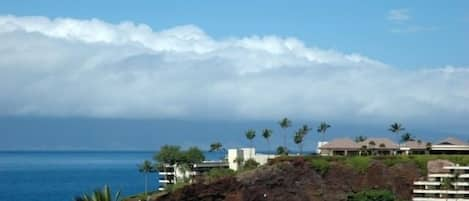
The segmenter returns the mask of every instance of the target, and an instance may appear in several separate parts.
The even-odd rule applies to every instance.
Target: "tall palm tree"
[[[222,150],[223,145],[219,142],[215,142],[211,144],[210,143],[210,148],[209,152],[217,152]]]
[[[301,129],[295,133],[294,138],[294,143],[298,145],[300,153],[301,156],[303,153],[303,140],[305,135],[304,134],[302,129]]]
[[[317,132],[321,134],[323,139],[321,140],[324,141],[325,141],[325,134],[327,130],[327,129],[331,127],[332,126],[328,124],[325,122],[321,122],[317,129]]]
[[[74,201],[113,201],[111,194],[111,191],[108,185],[105,185],[102,190],[96,189],[91,195],[85,194],[84,194],[80,197],[75,197]],[[119,191],[115,194],[114,199],[114,201],[119,201],[120,199],[120,191]]]
[[[148,185],[148,174],[156,171],[156,169],[152,164],[150,161],[146,160],[143,163],[138,166],[139,170],[139,172],[144,173],[145,177],[145,196],[147,195]]]
[[[252,149],[253,147],[253,139],[254,139],[256,135],[256,131],[252,129],[248,129],[245,133],[246,138],[250,141],[250,145]]]
[[[388,130],[396,134],[398,138],[400,136],[400,132],[404,131],[406,129],[401,125],[403,124],[399,123],[395,122],[396,123],[391,124]],[[397,141],[400,147],[400,145],[399,140],[397,140]]]
[[[271,151],[270,136],[271,137],[273,132],[272,131],[271,129],[263,129],[262,134],[263,138],[267,141],[268,145],[269,151]]]
[[[291,120],[290,120],[286,117],[282,119],[278,122],[280,126],[283,130],[283,144],[284,148],[287,152],[288,154],[287,139],[287,134],[286,129],[288,129],[292,124]]]

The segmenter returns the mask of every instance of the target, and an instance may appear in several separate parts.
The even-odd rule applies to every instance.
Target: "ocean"
[[[113,193],[120,189],[123,196],[135,194],[144,191],[144,175],[138,172],[137,164],[141,163],[145,159],[151,160],[154,152],[99,151],[101,152],[81,151],[66,152],[46,151],[40,151],[36,152],[26,151],[10,151],[6,152],[0,152],[0,201],[18,201],[22,200],[35,201],[72,201],[74,197],[83,193],[88,193],[107,184],[111,187]],[[148,185],[154,189],[158,188],[157,174],[152,174]],[[206,153],[207,159],[216,159],[221,157],[221,154]]]

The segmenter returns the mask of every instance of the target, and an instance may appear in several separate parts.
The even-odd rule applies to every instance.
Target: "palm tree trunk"
[[[148,180],[148,173],[145,173],[145,197],[147,194]]]

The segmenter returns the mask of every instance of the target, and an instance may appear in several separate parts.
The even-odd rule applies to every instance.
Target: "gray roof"
[[[385,149],[398,149],[399,147],[398,145],[389,139],[385,138],[368,138],[368,139],[362,142],[359,142],[360,147],[365,146],[368,148]],[[375,145],[374,146],[370,145],[370,141],[371,142],[373,141]]]
[[[360,149],[361,147],[359,144],[352,140],[347,138],[342,138],[340,139],[335,139],[320,147],[320,149]]]
[[[411,140],[413,141],[408,141],[402,144],[402,147],[406,147],[412,149],[426,149],[427,147],[427,143],[429,142],[419,141]]]
[[[455,138],[450,137],[445,139],[437,143],[439,145],[443,145],[447,144],[452,145],[468,145],[468,144],[460,140]]]

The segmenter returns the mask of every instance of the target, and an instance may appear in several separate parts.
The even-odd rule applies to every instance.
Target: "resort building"
[[[325,144],[320,147],[320,154],[324,156],[329,156],[340,155],[344,156],[357,155],[395,155],[399,150],[399,146],[390,140],[385,138],[370,138],[360,142],[356,142],[350,139],[346,138],[336,139],[330,142]]]
[[[165,165],[162,169],[162,171],[159,171],[158,178],[160,186],[158,190],[163,191],[167,185],[174,184],[181,180],[190,179],[209,171],[214,168],[229,168],[233,170],[238,170],[243,163],[247,160],[252,159],[261,165],[266,164],[269,158],[274,158],[276,155],[271,155],[256,153],[255,148],[241,148],[237,149],[228,149],[228,154],[226,160],[218,160],[204,161],[198,164],[195,164],[187,170],[180,167],[176,165]]]
[[[414,183],[413,196],[412,200],[415,201],[469,201],[469,166],[450,165],[442,167],[439,172],[429,172],[426,181],[415,181]]]
[[[463,141],[453,138],[450,138],[452,137],[442,140],[435,144],[431,146],[431,154],[469,154],[469,144]]]
[[[273,158],[277,155],[273,155],[256,153],[255,148],[240,148],[238,149],[228,149],[228,157],[229,168],[236,171],[237,170],[242,166],[244,162],[250,159],[254,160],[261,165],[265,164],[267,163],[269,158]]]
[[[195,164],[187,170],[177,166],[178,165],[164,165],[163,170],[158,172],[158,176],[159,186],[158,190],[162,191],[168,185],[177,183],[179,180],[190,179],[209,171],[214,168],[229,168],[228,163],[224,160],[215,160],[211,161],[204,161],[198,164]]]
[[[322,142],[318,143],[319,154],[324,156],[345,155],[392,155],[403,154],[407,155],[414,154],[424,154],[428,153],[433,154],[469,154],[469,144],[463,141],[453,138],[449,138],[442,140],[435,144],[418,140],[413,140],[405,142],[401,144],[395,144],[392,140],[385,138],[369,138],[361,142],[357,142],[347,138],[342,138],[340,139],[335,139],[329,142]]]

